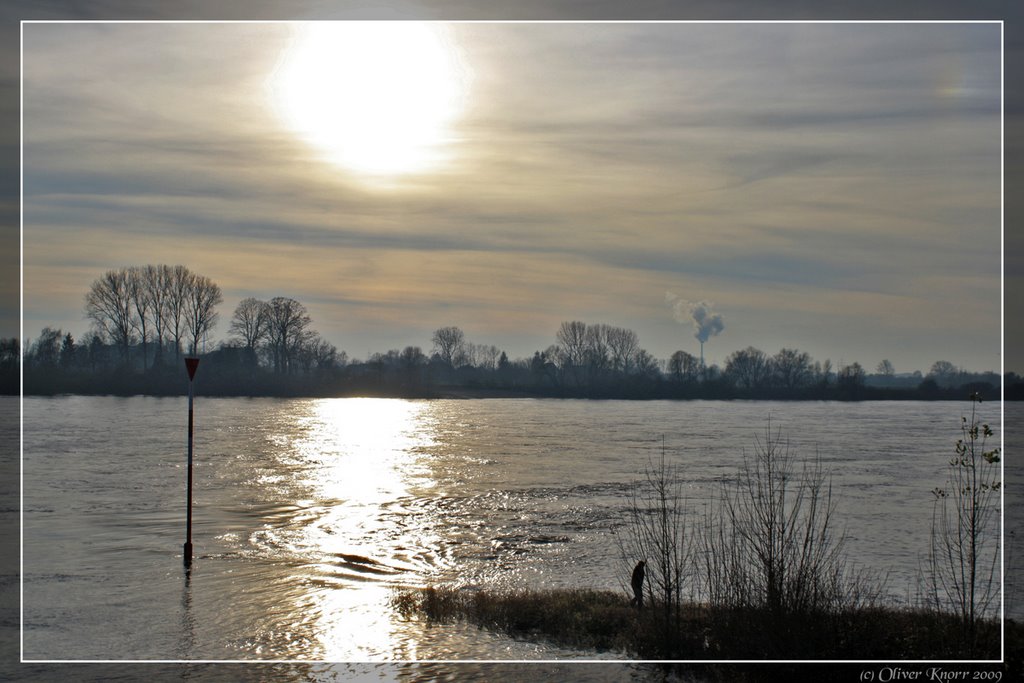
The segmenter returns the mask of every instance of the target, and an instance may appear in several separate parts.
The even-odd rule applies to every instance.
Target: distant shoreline
[[[215,356],[203,358],[193,382],[196,396],[217,397],[273,397],[318,398],[364,397],[420,399],[499,399],[696,400],[841,401],[966,401],[973,393],[988,401],[999,400],[1002,391],[1006,400],[1024,400],[1024,382],[1014,375],[940,385],[931,377],[915,385],[888,386],[859,381],[821,381],[794,386],[763,385],[743,386],[720,376],[696,382],[658,376],[577,377],[472,368],[455,370],[434,365],[407,372],[353,366],[306,372],[274,372],[261,367],[227,363]],[[23,374],[8,372],[0,374],[0,395],[51,396],[59,395],[182,396],[189,392],[189,379],[184,367],[167,364],[142,370],[130,366],[96,371],[55,367],[26,368]]]
[[[291,393],[205,392],[197,386],[196,396],[206,398],[284,398],[307,399],[344,398],[366,398],[424,400],[491,400],[514,399],[614,401],[673,401],[677,402],[706,401],[728,402],[737,401],[760,402],[832,402],[839,403],[923,401],[928,402],[963,402],[967,396],[925,396],[906,393],[887,392],[869,396],[850,398],[826,397],[750,396],[700,396],[684,397],[662,396],[628,396],[558,395],[502,389],[484,388],[442,388],[427,392],[337,392],[333,393],[301,392]],[[180,392],[128,392],[98,391],[94,392],[68,391],[12,393],[0,391],[0,396],[32,398],[49,398],[67,396],[166,397],[183,397],[187,395],[187,389]],[[1024,400],[1024,395],[1007,393],[1003,400],[1013,402]],[[996,396],[985,400],[995,401],[1000,399]]]

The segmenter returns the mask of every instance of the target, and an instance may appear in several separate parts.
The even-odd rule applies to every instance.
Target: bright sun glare
[[[276,105],[287,124],[330,161],[359,174],[386,176],[422,172],[443,163],[451,126],[462,107],[466,79],[454,49],[434,25],[408,22],[329,22],[302,25],[273,78]]]

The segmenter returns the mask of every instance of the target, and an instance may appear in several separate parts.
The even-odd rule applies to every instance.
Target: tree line
[[[916,373],[897,375],[890,360],[882,360],[871,375],[857,362],[833,367],[831,360],[818,361],[799,349],[783,348],[772,356],[752,346],[732,352],[720,368],[680,349],[662,361],[643,348],[635,331],[618,326],[565,320],[555,331],[553,343],[528,357],[512,359],[499,346],[471,342],[459,326],[440,327],[433,332],[429,351],[414,345],[370,354],[365,360],[351,359],[315,331],[307,308],[298,300],[280,295],[266,300],[248,297],[239,301],[228,323],[228,338],[217,343],[209,339],[224,297],[217,283],[180,265],[148,265],[109,270],[94,281],[85,295],[83,313],[92,326],[81,341],[60,329],[45,327],[34,341],[25,342],[25,393],[181,393],[180,360],[185,353],[204,358],[202,386],[207,392],[228,395],[382,395],[427,396],[480,392],[517,395],[643,398],[783,398],[806,399],[919,398],[962,398],[963,387],[996,398],[1000,379],[996,373],[969,373],[944,360],[935,362],[926,376]],[[5,393],[17,393],[18,339],[1,339],[0,370]],[[1024,393],[1019,376],[1007,375],[1008,398]]]
[[[92,337],[102,343],[107,343],[116,347],[123,362],[128,362],[132,344],[140,344],[142,369],[147,367],[150,345],[154,350],[153,363],[162,363],[165,349],[172,348],[176,360],[180,358],[183,341],[187,343],[189,353],[195,355],[217,321],[216,306],[224,301],[220,287],[209,278],[192,272],[186,266],[149,265],[110,270],[94,281],[85,296],[85,315],[93,324]]]

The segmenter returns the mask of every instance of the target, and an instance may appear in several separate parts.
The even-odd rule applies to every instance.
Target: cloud
[[[780,306],[794,326],[818,314],[815,296],[878,296],[878,306],[913,300],[917,306],[900,307],[920,329],[933,329],[937,297],[921,284],[955,268],[978,281],[963,294],[943,288],[956,306],[998,295],[999,217],[998,26],[943,25],[460,25],[452,28],[474,70],[472,99],[451,140],[454,162],[436,175],[406,178],[391,188],[371,188],[333,167],[283,129],[268,101],[266,82],[289,33],[280,25],[44,25],[25,26],[25,192],[26,266],[35,269],[26,303],[34,306],[51,279],[78,278],[102,263],[185,261],[187,245],[203,258],[204,271],[224,286],[229,303],[246,292],[297,290],[321,306],[320,319],[352,320],[400,338],[403,300],[456,325],[472,319],[505,330],[530,325],[549,336],[559,320],[591,316],[615,324],[645,314],[665,316],[658,301],[638,308],[635,302],[667,290],[706,292],[730,311],[730,338],[746,330],[737,301],[760,299],[765,291],[793,292]],[[672,350],[666,338],[645,341],[654,351]],[[847,335],[835,344],[861,344]],[[86,239],[104,248],[79,248]]]

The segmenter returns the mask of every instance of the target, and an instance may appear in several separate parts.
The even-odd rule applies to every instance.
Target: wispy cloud
[[[371,187],[333,167],[286,130],[275,113],[267,81],[289,39],[288,27],[274,24],[27,25],[25,28],[25,184],[26,304],[33,320],[60,310],[49,323],[80,330],[80,294],[102,269],[132,262],[186,262],[223,284],[227,309],[246,294],[295,292],[310,301],[318,327],[340,346],[427,342],[431,325],[460,324],[497,342],[507,333],[521,356],[550,342],[559,320],[586,317],[635,326],[652,352],[665,357],[681,343],[660,299],[667,289],[728,306],[731,321],[720,345],[769,347],[782,339],[774,325],[806,330],[844,308],[852,322],[807,335],[812,354],[862,359],[896,355],[876,336],[852,333],[858,318],[875,326],[880,316],[903,331],[905,366],[923,367],[941,355],[964,365],[988,365],[999,342],[986,324],[942,338],[934,334],[949,307],[997,313],[999,242],[999,31],[997,25],[457,25],[450,29],[474,75],[468,105],[449,142],[453,162],[434,174],[404,179],[392,187]]]

